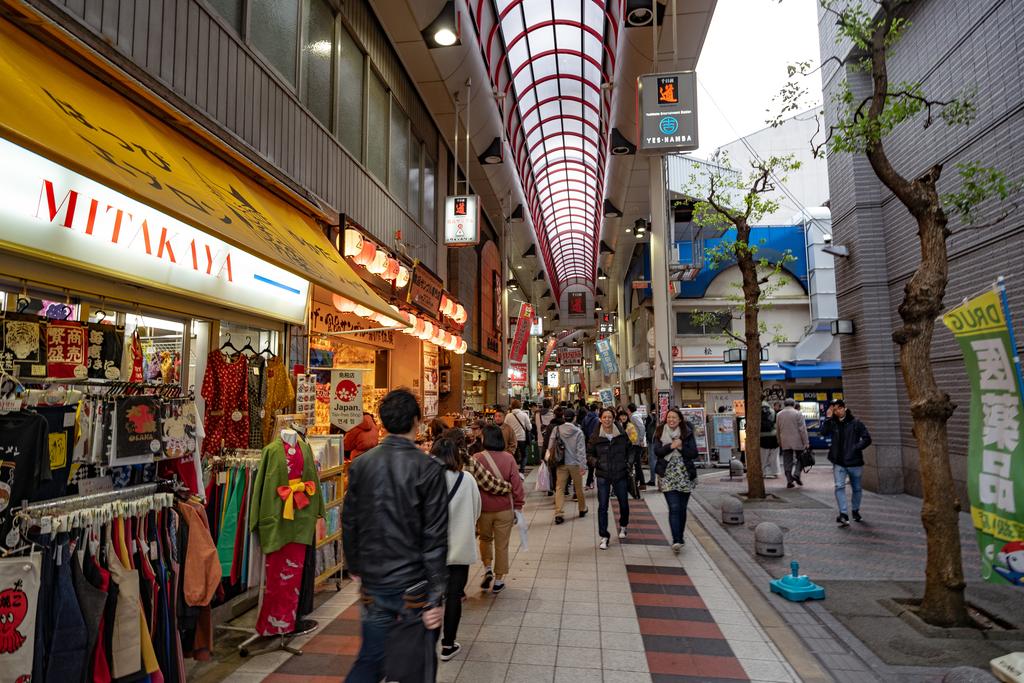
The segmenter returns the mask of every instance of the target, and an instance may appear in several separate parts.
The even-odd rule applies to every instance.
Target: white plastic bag
[[[548,492],[551,488],[551,483],[550,468],[543,461],[538,468],[538,474],[534,490],[540,492]]]
[[[518,527],[520,537],[521,545],[520,549],[525,552],[528,551],[528,526],[522,511],[515,511],[516,526]]]

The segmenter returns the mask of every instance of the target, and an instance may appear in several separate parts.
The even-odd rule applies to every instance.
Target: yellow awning
[[[362,281],[327,239],[313,219],[234,170],[196,142],[163,123],[72,63],[4,20],[0,25],[0,136],[161,211],[290,272],[385,315],[393,316],[392,308]]]

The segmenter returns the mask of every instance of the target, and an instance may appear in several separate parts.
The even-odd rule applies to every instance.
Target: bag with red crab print
[[[41,564],[41,554],[28,557],[0,559],[0,680],[18,683],[26,683],[31,680],[36,616]]]

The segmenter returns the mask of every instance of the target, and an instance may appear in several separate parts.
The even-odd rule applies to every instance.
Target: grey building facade
[[[921,494],[920,471],[907,398],[899,365],[899,350],[890,337],[901,321],[897,310],[920,255],[915,225],[909,213],[877,179],[864,156],[829,153],[828,166],[834,242],[849,247],[850,258],[837,259],[836,274],[840,317],[854,320],[857,333],[842,339],[844,393],[853,412],[867,424],[874,440],[865,472],[865,486],[880,492]],[[935,163],[944,164],[940,193],[955,191],[959,185],[956,163],[974,162],[998,168],[1015,181],[1024,178],[1024,51],[1019,36],[1024,27],[1024,0],[920,0],[910,5],[907,16],[911,24],[888,61],[890,82],[921,82],[929,98],[948,99],[974,87],[978,116],[970,126],[951,128],[940,122],[925,130],[922,115],[896,129],[886,140],[887,153],[899,172],[913,178]],[[1007,276],[1011,311],[1019,326],[1024,319],[1024,219],[1013,203],[1019,196],[1003,204],[991,202],[982,207],[979,223],[989,222],[1008,211],[1006,218],[992,227],[972,231],[953,219],[949,227],[956,232],[949,240],[950,276],[945,300],[947,307],[990,286],[999,275]],[[948,425],[952,467],[961,500],[966,501],[966,461],[969,391],[963,360],[951,334],[941,324],[936,327],[932,356],[935,375],[958,407]],[[847,57],[849,46],[835,41],[835,18],[821,12],[819,22],[826,123],[837,121],[836,95],[847,80],[858,101],[870,88],[868,76],[828,63],[829,57]]]

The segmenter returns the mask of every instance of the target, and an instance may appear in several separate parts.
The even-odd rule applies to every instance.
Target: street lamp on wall
[[[854,322],[851,320],[840,319],[831,321],[831,333],[833,336],[842,335],[853,335],[855,332]]]

